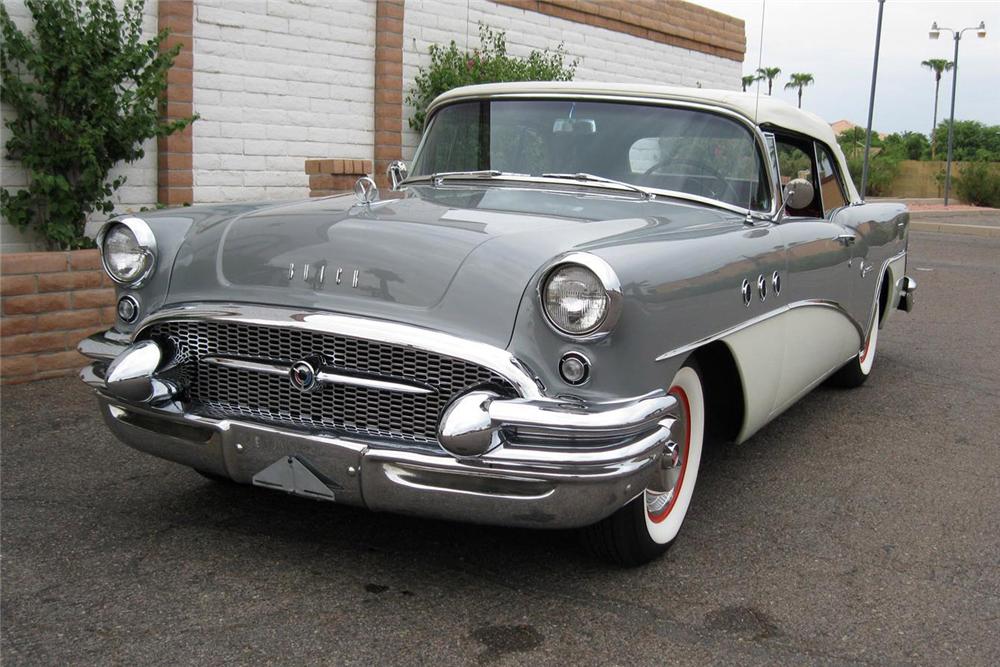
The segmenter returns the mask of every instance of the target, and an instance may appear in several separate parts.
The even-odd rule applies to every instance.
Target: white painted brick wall
[[[136,211],[140,208],[154,206],[157,198],[157,159],[156,140],[152,139],[144,144],[145,157],[131,164],[122,165],[112,170],[109,180],[123,174],[127,177],[126,184],[115,193],[116,212]],[[14,228],[0,217],[0,252],[20,252],[44,249],[44,242],[30,231],[24,232]],[[21,189],[27,185],[27,175],[18,162],[7,161],[5,148],[0,161],[0,186],[13,190]],[[32,24],[31,17],[22,0],[3,0],[4,5],[10,15],[21,29],[30,31]],[[147,37],[155,34],[157,27],[157,0],[147,0],[144,10],[143,31]],[[5,122],[13,112],[5,105],[0,105],[0,147],[5,146],[9,135]],[[94,215],[92,221],[104,219],[104,215]],[[120,9],[123,0],[116,0],[116,4]]]
[[[568,61],[580,58],[574,80],[609,82],[626,81],[739,90],[742,63],[695,51],[658,43],[617,32],[494,3],[489,0],[468,0],[468,5],[447,0],[406,0],[403,68],[405,95],[420,67],[429,64],[428,48],[434,43],[446,45],[453,39],[460,48],[478,46],[478,23],[506,31],[509,54],[526,57],[533,49],[555,48],[560,42],[564,43]],[[407,126],[413,108],[405,107],[404,112],[404,157],[409,160],[420,136]]]
[[[201,117],[193,126],[194,200],[198,203],[243,200],[300,198],[308,196],[308,178],[303,169],[307,158],[372,158],[373,142],[375,3],[365,0],[196,0],[194,26],[194,109]]]

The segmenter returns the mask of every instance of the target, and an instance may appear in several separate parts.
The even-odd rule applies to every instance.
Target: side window
[[[844,194],[844,188],[834,167],[834,160],[828,148],[822,144],[816,143],[816,150],[820,187],[824,212],[827,217],[836,209],[846,206],[848,202]]]
[[[813,185],[816,194],[809,205],[801,209],[787,208],[789,215],[822,217],[822,209],[816,184],[814,156],[812,142],[789,137],[778,136],[776,139],[780,179],[782,187],[791,180],[798,178],[805,179]]]

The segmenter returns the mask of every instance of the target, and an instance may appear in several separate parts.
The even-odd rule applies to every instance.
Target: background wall
[[[518,56],[564,43],[568,59],[579,58],[576,80],[644,82],[735,89],[739,86],[745,42],[743,22],[689,3],[642,0],[597,3],[584,0],[146,0],[144,30],[152,35],[160,23],[175,30],[171,40],[184,47],[167,92],[168,110],[199,115],[188,136],[174,135],[163,143],[159,174],[156,142],[148,142],[144,159],[115,171],[127,174],[128,182],[116,195],[117,212],[135,211],[160,201],[170,204],[301,198],[310,195],[306,159],[321,159],[320,165],[360,159],[381,175],[389,159],[410,158],[418,137],[407,125],[412,111],[401,104],[419,66],[429,63],[428,47],[454,40],[461,48],[478,46],[478,23],[506,31],[509,51]],[[1,224],[0,251],[11,252],[42,249],[37,240]],[[24,186],[27,177],[17,164],[3,161],[0,182],[4,187]],[[23,0],[1,0],[20,25],[31,25]],[[314,181],[333,182],[338,174],[313,171]],[[100,225],[93,219],[87,227],[92,234]]]
[[[157,200],[157,146],[154,138],[144,145],[145,157],[130,165],[123,165],[110,172],[112,180],[120,174],[127,175],[127,183],[115,193],[114,199],[118,211],[136,211],[143,206],[154,207]],[[9,136],[5,123],[11,111],[6,105],[0,104],[0,186],[10,189],[20,189],[27,185],[27,174],[18,163],[9,161],[3,148]],[[13,228],[0,217],[0,249],[4,252],[19,252],[43,249],[44,245],[31,233],[24,233]],[[30,30],[32,24],[29,13],[22,0],[2,0],[9,14],[22,30]],[[157,30],[158,0],[147,0],[144,8],[143,33],[151,37]],[[121,7],[123,0],[116,0],[116,5]]]
[[[196,0],[194,18],[194,108],[201,118],[193,124],[194,202],[299,198],[308,196],[308,177],[304,170],[304,159],[335,156],[371,159],[373,136],[374,37],[375,3],[364,0]]]
[[[509,54],[526,56],[534,49],[553,49],[563,42],[568,62],[580,58],[574,79],[580,81],[615,82],[625,81],[739,90],[743,62],[653,41],[629,34],[487,0],[470,0],[459,3],[443,0],[406,0],[403,39],[403,87],[408,87],[416,75],[419,67],[429,65],[428,48],[434,43],[447,45],[453,39],[461,49],[478,47],[478,23],[506,31]],[[403,106],[403,157],[410,160],[420,135],[409,128],[408,121],[412,113],[412,107]],[[617,7],[623,3],[606,3]]]

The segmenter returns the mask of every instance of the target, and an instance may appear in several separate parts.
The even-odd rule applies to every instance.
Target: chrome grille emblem
[[[304,393],[312,391],[317,385],[317,377],[316,370],[310,362],[302,360],[293,364],[289,369],[288,374],[291,385],[296,389]]]

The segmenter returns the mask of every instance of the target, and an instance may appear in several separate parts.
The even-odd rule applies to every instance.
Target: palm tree
[[[786,89],[798,88],[798,108],[801,108],[801,104],[803,88],[814,83],[814,78],[812,74],[808,73],[794,73],[790,75],[790,81],[783,86]]]
[[[762,77],[758,75],[747,75],[742,77],[742,88],[743,92],[747,92],[747,87],[760,80]]]
[[[945,59],[931,59],[922,61],[921,65],[933,71],[935,75],[935,87],[934,110],[933,122],[931,136],[931,158],[935,159],[935,151],[934,133],[937,123],[938,100],[939,94],[939,85],[944,71],[950,71],[953,67],[953,62]]]
[[[760,79],[767,79],[768,83],[768,95],[772,95],[773,80],[781,73],[781,69],[777,67],[769,67],[765,68],[759,68],[757,71]]]

